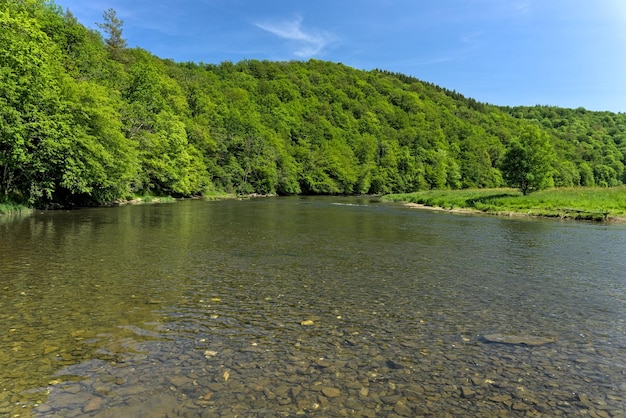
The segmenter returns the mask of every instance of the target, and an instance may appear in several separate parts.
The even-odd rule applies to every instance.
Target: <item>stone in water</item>
[[[490,334],[482,336],[482,341],[488,343],[495,343],[515,345],[539,346],[556,342],[554,338],[533,336],[521,336],[497,333],[495,334]]]

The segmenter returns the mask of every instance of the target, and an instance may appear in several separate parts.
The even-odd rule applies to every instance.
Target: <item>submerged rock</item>
[[[332,387],[322,387],[321,391],[326,397],[331,398],[339,397],[341,395],[341,391],[339,389]]]
[[[487,343],[496,343],[503,344],[516,345],[539,346],[554,343],[556,339],[548,337],[529,336],[513,335],[497,333],[482,336],[480,341]]]
[[[465,386],[462,386],[461,389],[461,397],[467,399],[473,398],[476,396],[477,392],[470,388]]]

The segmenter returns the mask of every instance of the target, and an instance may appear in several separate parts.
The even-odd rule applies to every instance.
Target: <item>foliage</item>
[[[379,194],[412,192],[417,190],[491,188],[514,184],[527,192],[549,186],[617,186],[626,181],[626,114],[546,107],[502,108],[481,103],[457,93],[405,75],[381,71],[361,71],[343,65],[315,60],[304,62],[275,62],[251,60],[213,64],[177,63],[156,57],[141,48],[128,48],[123,37],[123,22],[111,8],[105,12],[100,27],[106,36],[81,26],[68,10],[64,12],[49,0],[6,0],[0,4],[0,195],[5,200],[24,201],[36,206],[97,204],[144,194],[181,196],[260,193],[265,194]]]
[[[123,52],[127,47],[127,43],[123,36],[123,20],[118,18],[115,9],[110,8],[103,13],[104,22],[97,25],[108,35],[105,41],[107,47],[112,57],[116,59],[121,59]]]
[[[547,188],[553,186],[553,170],[552,165],[555,158],[554,152],[546,134],[535,128],[529,127],[521,132],[519,136],[513,140],[503,159],[502,166],[502,171],[506,180],[511,186],[518,187],[525,196],[530,192]]]

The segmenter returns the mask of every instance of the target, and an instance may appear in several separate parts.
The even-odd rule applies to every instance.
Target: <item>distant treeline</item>
[[[46,0],[5,0],[0,3],[0,200],[20,201],[41,207],[52,203],[90,205],[146,193],[176,196],[190,196],[216,192],[298,194],[377,194],[409,192],[423,189],[500,187],[508,183],[502,169],[506,152],[525,135],[546,137],[556,157],[551,161],[550,182],[556,186],[614,186],[626,182],[624,167],[626,152],[626,115],[546,106],[505,108],[486,104],[412,77],[380,70],[360,71],[341,64],[312,60],[305,62],[275,62],[251,60],[218,64],[182,63],[161,59],[140,48],[127,48],[122,35],[123,24],[111,9],[104,15],[104,35],[84,27],[72,15]]]

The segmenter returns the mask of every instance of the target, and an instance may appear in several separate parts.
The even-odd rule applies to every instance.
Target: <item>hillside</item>
[[[120,33],[104,37],[80,24],[71,14],[44,0],[10,0],[0,3],[0,201],[21,201],[35,206],[96,204],[146,193],[187,197],[220,191],[235,193],[326,194],[402,193],[425,189],[498,187],[506,184],[501,169],[505,152],[522,134],[546,138],[555,153],[549,180],[556,186],[618,185],[626,182],[626,114],[539,106],[506,108],[485,104],[412,77],[381,71],[360,71],[341,64],[312,60],[305,62],[247,61],[221,64],[177,63],[159,58],[140,48],[127,48]]]

